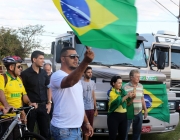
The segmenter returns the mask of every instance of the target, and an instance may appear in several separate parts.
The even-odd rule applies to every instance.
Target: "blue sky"
[[[13,28],[23,27],[27,25],[31,25],[40,24],[45,26],[44,29],[46,32],[39,38],[42,40],[41,42],[44,47],[47,47],[45,51],[46,53],[50,53],[50,46],[52,41],[54,41],[55,37],[59,34],[65,33],[67,30],[71,30],[57,10],[52,1],[53,0],[0,0],[1,5],[0,12],[0,26],[8,27]],[[176,18],[167,11],[154,0],[136,0],[136,6],[138,10],[138,23],[137,32],[142,33],[156,33],[158,29],[159,30],[166,30],[175,32],[177,35],[178,31],[178,23]],[[178,16],[179,10],[178,12],[179,7],[173,3],[179,4],[179,0],[157,0],[161,3],[171,11],[174,15]]]

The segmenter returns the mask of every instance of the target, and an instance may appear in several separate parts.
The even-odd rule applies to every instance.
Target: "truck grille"
[[[179,87],[180,89],[180,80],[171,80],[171,87]]]

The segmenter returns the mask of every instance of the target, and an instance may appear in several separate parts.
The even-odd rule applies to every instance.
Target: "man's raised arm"
[[[92,61],[94,57],[94,53],[90,50],[92,49],[88,48],[87,49],[84,55],[84,59],[83,60],[77,68],[62,80],[60,87],[62,88],[66,88],[71,87],[77,83],[79,81],[83,74],[86,68],[91,61],[92,63]]]

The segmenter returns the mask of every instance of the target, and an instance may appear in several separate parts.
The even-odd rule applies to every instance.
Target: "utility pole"
[[[178,37],[180,37],[180,0],[179,1],[179,8],[178,6],[179,10],[178,21]]]

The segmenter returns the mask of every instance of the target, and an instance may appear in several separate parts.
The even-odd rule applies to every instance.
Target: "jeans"
[[[79,128],[58,128],[54,126],[51,124],[50,126],[51,134],[54,139],[55,140],[82,140],[81,133],[81,129]]]
[[[138,113],[140,114],[135,115],[133,120],[128,120],[127,122],[128,126],[127,129],[127,133],[126,140],[128,140],[128,133],[130,129],[131,124],[132,124],[133,134],[133,140],[140,140],[142,127],[142,120],[143,122],[142,112]]]

